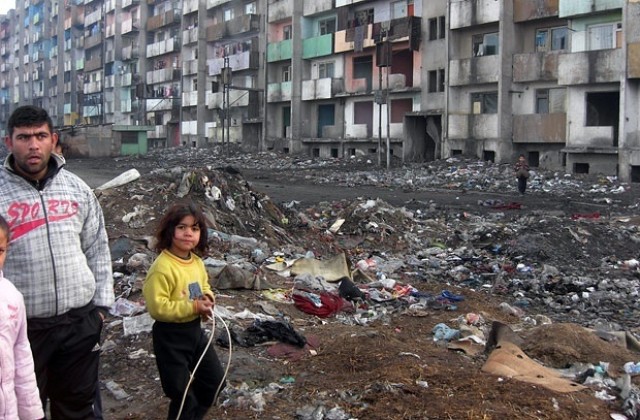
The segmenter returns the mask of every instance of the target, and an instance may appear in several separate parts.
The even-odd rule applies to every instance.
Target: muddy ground
[[[464,296],[464,301],[416,312],[400,306],[379,319],[365,325],[349,325],[334,317],[323,319],[302,312],[289,303],[271,301],[282,319],[286,319],[314,345],[297,355],[273,355],[271,343],[248,348],[234,346],[231,351],[216,344],[216,351],[225,366],[229,363],[228,389],[207,418],[255,419],[505,419],[605,419],[615,412],[623,412],[621,397],[606,402],[596,396],[597,386],[570,393],[553,392],[543,387],[480,371],[488,356],[483,352],[473,355],[451,350],[433,339],[432,330],[437,323],[453,324],[468,313],[480,314],[487,329],[493,320],[520,327],[524,317],[500,309],[501,302],[513,303],[523,295],[512,289],[478,287],[448,270],[420,270],[407,266],[393,274],[396,279],[435,296],[445,289]],[[422,188],[383,182],[355,182],[336,174],[357,171],[377,171],[369,162],[336,162],[315,166],[311,162],[292,166],[290,159],[266,168],[243,160],[217,159],[214,167],[233,167],[241,172],[233,179],[246,179],[255,194],[267,194],[273,204],[292,219],[299,220],[285,208],[295,200],[295,210],[315,222],[283,227],[281,244],[274,238],[267,249],[285,253],[311,250],[321,259],[344,251],[351,263],[372,255],[405,255],[444,241],[445,249],[480,249],[488,236],[467,242],[464,238],[480,226],[490,231],[491,242],[517,249],[521,237],[536,238],[530,253],[494,256],[501,265],[511,267],[523,261],[537,269],[551,263],[562,271],[601,281],[603,276],[637,282],[639,275],[617,264],[638,257],[638,244],[629,239],[637,236],[638,186],[628,186],[623,194],[592,196],[579,187],[560,193],[533,190],[522,198],[510,187],[474,189],[452,185],[434,185]],[[619,377],[623,363],[640,360],[640,355],[584,334],[583,326],[593,326],[594,320],[614,321],[632,333],[638,333],[636,307],[630,304],[618,312],[614,301],[605,310],[596,304],[551,311],[541,297],[522,309],[528,315],[547,315],[557,322],[542,329],[523,331],[523,351],[552,368],[564,368],[575,363],[611,362],[610,375]],[[102,356],[102,391],[106,419],[165,419],[167,403],[160,388],[149,332],[124,337],[120,317],[109,318],[104,338],[110,344]],[[132,166],[141,171],[144,182],[137,190],[134,184],[100,194],[111,240],[126,236],[135,241],[152,232],[153,222],[129,230],[120,220],[136,195],[146,195],[140,202],[155,205],[157,214],[174,198],[162,174],[179,164],[190,168],[202,166],[200,160],[181,157],[161,163],[158,158],[132,159],[69,160],[69,168],[95,187]],[[413,211],[413,217],[388,216],[389,230],[371,232],[345,222],[342,235],[326,235],[326,226],[354,202],[361,202],[379,197],[391,207]],[[265,297],[257,290],[218,290],[218,305],[258,312]],[[227,259],[244,255],[223,242],[210,251],[213,258]],[[284,289],[292,288],[292,279],[265,274],[273,286]],[[127,291],[129,300],[139,300],[140,275]],[[518,208],[499,208],[478,204],[490,200],[506,204],[519,203]],[[116,383],[128,396],[118,400],[112,386]],[[249,230],[228,232],[250,237],[260,234]],[[409,231],[423,245],[406,243]],[[600,215],[571,222],[572,215]],[[603,262],[615,260],[614,268],[602,270]],[[223,326],[219,322],[214,335],[220,334]],[[238,228],[238,224],[227,223],[229,230]],[[242,225],[253,225],[251,220],[242,220]],[[618,220],[626,220],[621,231]]]

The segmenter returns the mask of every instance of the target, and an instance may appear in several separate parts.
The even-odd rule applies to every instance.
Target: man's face
[[[15,163],[15,170],[23,175],[35,180],[40,180],[46,174],[51,153],[58,141],[58,136],[50,131],[49,126],[45,123],[39,126],[15,127],[11,136],[6,137],[5,144],[14,157]]]

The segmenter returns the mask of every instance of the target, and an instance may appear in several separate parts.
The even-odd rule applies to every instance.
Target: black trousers
[[[152,330],[154,351],[163,390],[165,394],[170,400],[168,419],[176,420],[190,375],[201,356],[208,342],[208,338],[202,329],[199,318],[187,323],[168,323],[156,321]],[[223,388],[224,370],[212,345],[207,350],[197,370],[187,393],[180,420],[198,420],[203,418],[207,411],[213,404],[216,393]]]
[[[72,310],[65,314],[56,317],[28,319],[28,335],[33,353],[36,377],[41,398],[44,408],[49,400],[51,419],[78,420],[95,419],[93,407],[97,384],[100,348],[99,344],[102,327],[102,319],[92,303],[82,308]]]
[[[522,194],[524,194],[526,190],[527,183],[527,179],[528,178],[520,176],[522,177],[517,177],[518,183],[518,191]]]

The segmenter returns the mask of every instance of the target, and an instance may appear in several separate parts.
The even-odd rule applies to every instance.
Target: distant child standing
[[[0,417],[8,419],[20,419],[33,420],[45,418],[35,375],[33,358],[27,332],[26,312],[23,297],[11,282],[3,277],[2,270],[6,258],[10,235],[10,229],[5,219],[0,216],[0,380]]]
[[[518,190],[521,194],[525,194],[527,184],[527,180],[529,176],[529,167],[524,155],[520,154],[518,160],[514,166],[515,175],[518,181]]]
[[[214,296],[209,285],[207,273],[202,260],[194,251],[202,255],[206,252],[208,239],[205,216],[194,204],[180,204],[172,206],[161,220],[156,234],[157,248],[160,254],[150,268],[143,286],[143,292],[150,315],[156,320],[152,331],[154,351],[164,393],[170,400],[168,419],[172,420],[177,418],[190,375],[206,347],[208,339],[201,327],[201,317],[209,317],[214,306]],[[182,409],[180,419],[196,420],[203,419],[207,411],[213,404],[217,395],[224,386],[224,371],[213,347],[209,346],[196,372]]]

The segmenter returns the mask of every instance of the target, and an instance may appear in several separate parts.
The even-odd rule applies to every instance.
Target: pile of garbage
[[[556,212],[518,213],[521,207],[494,200],[478,201],[477,212],[460,212],[436,206],[420,209],[396,208],[379,199],[359,199],[320,203],[306,209],[274,203],[267,195],[254,190],[234,165],[264,162],[264,156],[250,158],[246,156],[218,160],[216,169],[199,155],[200,165],[150,169],[143,175],[120,185],[96,190],[104,210],[112,247],[118,300],[111,313],[123,320],[111,328],[131,338],[149,330],[151,324],[140,296],[141,283],[155,255],[151,239],[155,223],[169,206],[179,200],[196,201],[203,209],[210,224],[211,254],[205,260],[214,288],[219,291],[244,289],[260,291],[260,312],[217,305],[219,315],[230,322],[234,346],[280,339],[289,347],[273,350],[301,356],[315,350],[312,338],[300,333],[289,323],[291,316],[272,304],[294,305],[300,312],[354,326],[389,321],[393,316],[436,310],[456,312],[467,291],[501,297],[505,300],[497,309],[525,328],[556,322],[570,322],[601,331],[633,331],[639,314],[640,264],[636,246],[640,239],[637,220],[630,214],[618,216]],[[392,172],[326,170],[327,164],[278,157],[289,165],[270,163],[278,167],[324,169],[323,182],[423,187],[497,189],[512,181],[509,167],[484,163],[450,166],[453,162]],[[486,347],[491,326],[480,328],[483,317],[467,313],[462,323],[469,332],[462,334],[456,325],[438,324],[433,331],[435,339],[476,354]],[[576,191],[584,186],[563,176],[550,179],[541,174],[533,176],[533,188]],[[247,400],[247,390],[230,389],[225,405]],[[623,187],[607,180],[595,194],[618,194]],[[624,391],[628,398],[635,392],[629,384]],[[619,211],[633,211],[635,203]],[[260,391],[261,397],[277,391]],[[262,398],[251,407],[265,404]],[[629,410],[637,409],[632,400]],[[532,314],[546,314],[543,319]]]

